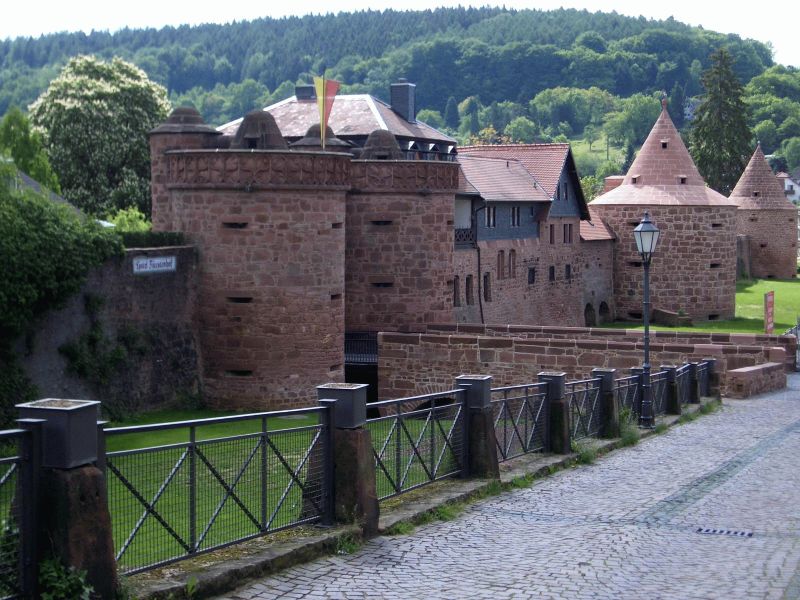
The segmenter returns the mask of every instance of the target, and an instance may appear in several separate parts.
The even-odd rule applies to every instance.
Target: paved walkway
[[[247,599],[290,598],[421,598],[686,599],[800,599],[800,375],[791,375],[788,390],[753,400],[727,400],[723,410],[602,458],[596,464],[558,473],[524,490],[514,491],[474,504],[458,520],[419,527],[409,536],[375,538],[353,555],[324,558],[249,585],[224,598]],[[697,532],[699,528],[740,532],[744,535]]]

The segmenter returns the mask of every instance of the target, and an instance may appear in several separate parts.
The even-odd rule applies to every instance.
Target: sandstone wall
[[[277,151],[226,151],[184,151],[167,153],[167,186],[172,216],[168,229],[185,232],[198,248],[200,256],[200,334],[204,357],[203,380],[207,402],[222,408],[275,409],[301,406],[313,401],[315,385],[343,380],[345,209],[345,197],[349,184],[349,157],[327,153],[293,153]]]
[[[451,388],[454,377],[466,373],[492,374],[495,386],[520,384],[535,381],[539,372],[547,370],[564,371],[571,380],[587,378],[595,367],[626,369],[641,365],[643,350],[642,343],[599,340],[536,339],[530,340],[462,335],[396,334],[379,334],[379,399],[389,399],[441,391]],[[784,361],[784,349],[761,346],[743,346],[704,344],[689,345],[653,343],[651,347],[651,364],[656,368],[662,364],[679,364],[715,357],[721,373],[724,394],[727,370],[733,365],[740,366],[743,361],[752,364]]]
[[[797,216],[795,208],[774,210],[737,210],[737,233],[749,237],[750,275],[754,278],[771,278],[786,279],[795,278],[797,274]]]
[[[353,161],[351,168],[352,189],[346,200],[346,237],[345,260],[346,288],[346,330],[351,331],[391,331],[417,329],[426,322],[452,320],[454,220],[454,195],[458,182],[458,167],[455,163],[424,161]]]
[[[633,236],[633,230],[640,221],[645,210],[650,212],[651,219],[662,232],[650,272],[652,307],[675,312],[682,311],[696,321],[728,319],[734,317],[735,307],[736,252],[736,208],[732,206],[640,206],[600,204],[594,208],[617,235],[618,241],[615,257],[614,284],[617,315],[622,318],[640,319],[642,312],[642,293],[643,271]]]

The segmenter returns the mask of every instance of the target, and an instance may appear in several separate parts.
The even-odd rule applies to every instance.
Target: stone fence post
[[[721,375],[717,359],[713,358],[704,358],[703,360],[708,363],[708,395],[717,400],[721,400]]]
[[[55,399],[51,398],[17,405],[21,425],[31,424],[31,420],[41,420],[40,448],[41,466],[38,470],[38,501],[34,497],[37,528],[36,551],[39,562],[52,557],[70,567],[87,572],[87,581],[99,598],[113,598],[118,591],[118,580],[106,486],[105,475],[96,464],[104,459],[98,448],[98,416],[100,403],[95,401]]]
[[[330,383],[316,387],[320,404],[328,406],[332,412],[333,474],[333,516],[336,521],[342,523],[358,522],[365,536],[375,535],[378,531],[379,509],[376,486],[376,474],[370,430],[366,429],[366,395],[368,384],[352,384]]]
[[[602,408],[603,422],[602,432],[604,438],[614,438],[619,437],[620,432],[619,413],[619,408],[614,393],[614,385],[616,369],[610,368],[596,368],[591,371],[591,378],[601,378],[600,387],[600,396],[599,400]]]
[[[660,370],[667,372],[667,382],[666,399],[665,403],[666,407],[666,414],[673,415],[680,415],[682,411],[677,382],[677,366],[671,365],[661,365]]]
[[[466,389],[466,417],[468,421],[466,430],[468,438],[465,442],[467,446],[467,456],[468,474],[474,477],[499,479],[499,463],[497,455],[497,445],[493,411],[491,405],[491,397],[492,377],[481,375],[460,375],[455,380],[456,387]]]
[[[688,401],[692,403],[698,403],[700,400],[700,383],[697,371],[698,363],[696,362],[689,362],[689,377],[690,381],[689,386],[689,396]]]
[[[561,372],[540,372],[537,380],[548,383],[546,400],[548,404],[550,448],[552,452],[560,454],[567,454],[571,452],[571,440],[569,422],[569,406],[565,394],[566,373]]]

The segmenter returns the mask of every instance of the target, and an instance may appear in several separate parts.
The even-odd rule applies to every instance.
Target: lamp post
[[[649,329],[650,296],[649,283],[649,269],[651,260],[659,239],[660,231],[650,220],[649,213],[645,212],[644,216],[639,224],[634,230],[634,236],[638,251],[641,255],[644,272],[643,305],[644,345],[644,361],[642,367],[642,400],[640,414],[640,427],[654,428],[654,421],[652,395],[652,390],[650,380]]]

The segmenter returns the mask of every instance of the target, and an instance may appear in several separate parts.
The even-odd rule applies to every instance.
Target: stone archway
[[[593,327],[597,325],[596,314],[594,308],[591,303],[587,303],[584,312],[584,321],[586,327]]]

